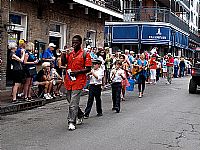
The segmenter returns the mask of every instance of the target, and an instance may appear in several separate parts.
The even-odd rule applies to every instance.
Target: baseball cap
[[[24,39],[20,39],[19,42],[19,44],[24,44],[25,42],[25,40]]]
[[[95,59],[91,62],[97,64],[101,64],[102,63],[101,60],[97,59]]]
[[[53,43],[49,43],[49,47],[55,47],[57,46]]]

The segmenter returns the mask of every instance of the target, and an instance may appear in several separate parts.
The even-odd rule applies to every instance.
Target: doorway
[[[57,56],[57,49],[60,49],[60,43],[61,37],[57,37],[51,36],[49,38],[49,43],[54,43],[56,46],[53,52],[54,56],[58,57]]]

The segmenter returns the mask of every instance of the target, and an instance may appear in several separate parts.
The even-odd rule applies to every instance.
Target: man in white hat
[[[42,64],[42,68],[38,73],[36,79],[36,81],[32,84],[37,85],[38,85],[39,90],[39,94],[40,92],[41,94],[44,89],[44,98],[48,100],[48,99],[52,99],[53,98],[50,93],[52,89],[52,84],[53,86],[52,82],[53,80],[51,79],[50,72],[50,62],[45,62]]]
[[[53,52],[54,48],[55,50],[56,45],[53,44],[55,43],[49,43],[49,46],[48,47],[44,52],[42,56],[42,60],[45,62],[54,62],[55,60],[55,59]]]

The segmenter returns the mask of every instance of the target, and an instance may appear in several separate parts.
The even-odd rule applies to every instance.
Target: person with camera
[[[44,62],[49,62],[54,63],[56,58],[55,57],[53,53],[54,49],[55,49],[56,45],[53,44],[55,43],[49,43],[49,46],[48,47],[44,52],[42,56],[43,63]]]

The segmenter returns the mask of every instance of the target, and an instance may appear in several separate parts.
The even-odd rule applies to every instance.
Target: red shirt
[[[168,58],[166,65],[167,66],[169,67],[174,65],[174,58],[172,57],[170,58]]]
[[[67,66],[66,70],[71,69],[71,71],[73,71],[82,70],[86,68],[84,67],[91,67],[92,65],[92,63],[91,58],[89,53],[86,54],[86,56],[85,61],[83,57],[84,50],[80,49],[76,54],[75,51],[72,51],[70,54],[66,55],[67,65]],[[86,83],[86,74],[78,74],[75,81],[72,81],[67,73],[66,74],[64,84],[66,89],[69,90],[82,90]]]
[[[150,63],[150,69],[157,69],[157,64],[154,58],[151,58],[149,65]]]

